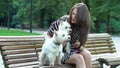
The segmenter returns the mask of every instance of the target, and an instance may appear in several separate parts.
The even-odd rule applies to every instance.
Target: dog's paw
[[[43,65],[40,61],[39,63],[39,67],[43,66]]]
[[[65,48],[66,52],[66,53],[70,53],[70,47],[69,43],[68,43]]]
[[[62,65],[62,63],[60,62],[58,62],[58,65]]]
[[[66,50],[66,53],[70,53],[70,50]]]
[[[52,63],[50,63],[50,66],[54,66],[54,64]]]

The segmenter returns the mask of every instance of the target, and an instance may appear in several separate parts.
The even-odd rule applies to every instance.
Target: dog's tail
[[[109,62],[104,58],[99,58],[95,60],[98,61],[100,65],[100,68],[110,68]]]

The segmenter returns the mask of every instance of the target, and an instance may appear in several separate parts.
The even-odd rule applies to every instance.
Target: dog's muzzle
[[[69,34],[73,33],[72,32],[71,28],[69,31]]]
[[[68,41],[72,40],[71,39],[70,35],[68,38]]]

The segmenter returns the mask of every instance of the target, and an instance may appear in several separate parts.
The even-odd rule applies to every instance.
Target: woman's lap
[[[71,59],[71,57],[73,55],[77,56],[77,55],[82,55],[84,57],[84,56],[89,56],[84,54],[88,54],[88,53],[91,53],[87,49],[83,49],[80,53],[75,53],[75,52],[68,53],[64,55],[64,57],[62,59],[61,62],[64,64],[65,64],[68,59]],[[76,55],[76,54],[78,54]],[[83,55],[84,55],[84,56]],[[72,63],[72,62],[71,63]]]

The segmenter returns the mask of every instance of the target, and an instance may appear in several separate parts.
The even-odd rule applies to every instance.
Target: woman
[[[71,46],[70,44],[71,48],[71,53],[68,54],[67,52],[66,54],[64,50],[63,50],[65,54],[65,55],[62,60],[62,63],[73,64],[77,65],[76,66],[76,68],[92,68],[91,59],[91,55],[89,51],[85,49],[85,46],[84,46],[87,39],[87,34],[88,36],[90,26],[89,21],[90,23],[89,19],[90,19],[89,11],[87,7],[84,3],[79,3],[75,4],[72,8],[70,12],[70,16],[64,16],[53,22],[50,27],[47,33],[51,38],[53,36],[53,32],[54,30],[58,30],[59,23],[63,20],[68,20],[69,24],[70,23],[72,30],[71,35],[70,33],[71,37],[71,42],[70,40]]]

